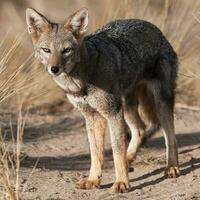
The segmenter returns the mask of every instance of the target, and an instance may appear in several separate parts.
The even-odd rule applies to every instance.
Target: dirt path
[[[163,174],[165,163],[165,148],[163,136],[159,133],[149,140],[142,146],[134,163],[134,172],[130,172],[131,192],[124,194],[114,194],[110,188],[114,180],[114,170],[111,150],[110,147],[109,133],[106,137],[106,156],[103,174],[103,180],[101,189],[89,190],[80,190],[75,187],[76,183],[80,178],[88,174],[90,165],[90,159],[88,142],[83,119],[78,113],[74,112],[67,115],[58,116],[42,115],[33,114],[28,117],[22,150],[26,156],[23,161],[21,170],[22,180],[22,186],[26,186],[23,196],[27,200],[48,200],[58,199],[57,200],[79,199],[88,200],[93,199],[97,200],[103,199],[107,200],[111,199],[158,200],[195,200],[200,199],[200,112],[184,109],[176,109],[175,117],[176,130],[179,147],[179,157],[182,176],[176,179],[164,179]],[[11,116],[9,113],[0,116],[0,118],[5,130]],[[33,172],[31,178],[28,178],[36,162],[38,162],[36,168]]]

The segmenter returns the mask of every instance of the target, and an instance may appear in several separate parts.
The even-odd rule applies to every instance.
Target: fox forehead
[[[76,47],[78,43],[76,39],[73,35],[71,31],[65,30],[63,24],[58,24],[54,23],[52,24],[51,25],[51,29],[47,32],[42,33],[36,45],[41,47],[48,48],[65,48],[72,47],[72,48]]]

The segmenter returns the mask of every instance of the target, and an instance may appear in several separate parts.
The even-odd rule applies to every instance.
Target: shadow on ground
[[[193,132],[189,133],[177,133],[176,136],[178,144],[179,147],[183,147],[187,146],[196,145],[200,144],[200,132]],[[148,148],[148,147],[162,149],[160,148],[165,148],[165,144],[164,137],[159,137],[155,138],[152,138],[146,141],[144,145],[144,146]]]
[[[58,134],[62,134],[67,136],[71,134],[71,132],[69,131],[75,130],[79,128],[84,127],[85,123],[82,117],[76,117],[75,119],[68,117],[64,117],[60,120],[58,120],[53,123],[40,123],[42,124],[32,126],[30,125],[25,126],[23,140],[24,143],[37,141],[40,140],[45,140],[49,138],[51,138],[55,136],[58,136]],[[2,128],[2,133],[4,133],[5,139],[7,141],[12,139],[11,129],[10,126],[5,126],[3,127]],[[15,133],[17,132],[17,125],[13,125],[12,128],[12,132]],[[13,136],[16,137],[16,135]]]
[[[34,157],[26,156],[22,159],[21,166],[23,167],[30,168],[34,167],[36,162],[38,162],[37,167],[38,168],[53,170],[61,170],[72,171],[77,170],[82,171],[91,169],[90,168],[90,155],[88,154],[83,154],[81,155],[70,156],[54,157]],[[105,153],[105,164],[104,168],[111,168],[113,165],[112,160],[112,151],[110,150],[106,150]]]
[[[130,192],[134,191],[137,189],[143,189],[146,187],[150,186],[155,185],[165,180],[166,178],[164,175],[165,166],[154,170],[148,173],[138,177],[130,180],[130,184],[132,181],[132,183],[138,181],[143,180],[144,182],[135,186],[133,186],[130,190]],[[181,176],[184,176],[200,168],[200,158],[193,158],[193,159],[187,162],[182,163],[180,166]],[[162,174],[159,177],[150,181],[144,181],[147,179],[153,176],[159,175],[157,174]],[[111,187],[113,183],[109,183],[102,186],[103,189],[109,188]]]

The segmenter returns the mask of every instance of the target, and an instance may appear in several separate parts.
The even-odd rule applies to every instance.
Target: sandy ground
[[[90,164],[89,144],[88,144],[84,121],[80,114],[74,111],[64,115],[55,115],[29,114],[27,120],[24,136],[24,142],[22,146],[22,150],[24,157],[21,168],[21,191],[24,187],[23,199],[28,200],[66,200],[70,199],[97,200],[103,199],[108,200],[112,199],[155,200],[200,200],[200,112],[181,108],[175,110],[175,120],[177,137],[179,145],[179,157],[181,173],[180,177],[176,179],[166,179],[163,177],[165,164],[165,147],[162,133],[158,133],[148,140],[141,148],[136,159],[133,164],[134,171],[129,173],[131,188],[129,193],[123,194],[115,194],[110,188],[115,178],[112,155],[110,144],[109,134],[107,131],[106,140],[105,163],[101,189],[85,190],[76,189],[76,182],[82,177],[88,175]],[[0,121],[4,131],[7,132],[7,141],[10,141],[8,124],[10,120],[15,121],[15,115],[7,112],[0,115]]]

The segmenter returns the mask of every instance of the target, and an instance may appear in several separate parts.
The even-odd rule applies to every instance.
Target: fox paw
[[[115,189],[113,190],[117,193],[123,193],[128,192],[129,188],[129,184],[121,181],[122,182],[119,181],[117,182],[116,182],[113,184],[112,189]]]
[[[89,180],[86,178],[82,179],[78,182],[78,188],[81,189],[89,189],[100,188],[100,180]]]
[[[177,167],[167,167],[165,171],[165,176],[167,176],[169,178],[175,178],[179,176],[180,174],[179,168]]]

